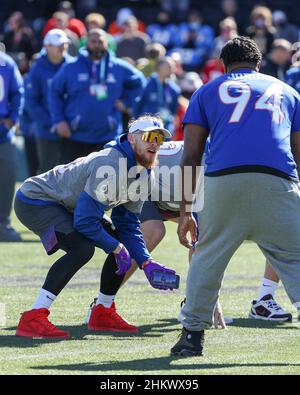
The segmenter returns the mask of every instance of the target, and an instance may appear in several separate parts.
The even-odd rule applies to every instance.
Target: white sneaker
[[[272,321],[283,322],[287,321],[292,322],[292,314],[287,312],[283,310],[279,304],[274,300],[272,295],[270,293],[269,295],[265,295],[262,299],[258,301],[254,300],[251,305],[251,310],[249,314],[249,318]]]
[[[96,305],[97,299],[98,298],[94,298],[93,302],[91,303],[87,314],[84,320],[84,324],[88,324],[89,322],[89,321],[93,307]]]

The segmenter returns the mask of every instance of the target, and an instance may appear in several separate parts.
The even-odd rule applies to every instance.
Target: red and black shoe
[[[67,332],[59,329],[48,320],[48,317],[50,313],[49,309],[43,308],[38,309],[33,309],[29,311],[22,313],[19,323],[16,330],[16,336],[35,338],[45,338],[62,339],[66,339],[70,337],[70,334]]]
[[[115,306],[114,302],[110,308],[106,308],[100,304],[93,307],[90,318],[89,317],[88,328],[89,330],[98,331],[125,332],[138,333],[139,329],[135,326],[131,324],[120,316],[117,312]]]

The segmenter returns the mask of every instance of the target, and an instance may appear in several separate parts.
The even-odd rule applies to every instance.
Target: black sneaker
[[[203,354],[204,334],[204,330],[200,331],[189,331],[183,327],[179,341],[175,345],[171,350],[171,355],[175,355],[184,357],[195,356],[202,356]]]
[[[283,310],[279,304],[274,300],[272,294],[266,295],[258,301],[252,301],[251,308],[249,315],[249,318],[253,318],[256,319],[269,321],[286,322],[292,322],[292,314]]]

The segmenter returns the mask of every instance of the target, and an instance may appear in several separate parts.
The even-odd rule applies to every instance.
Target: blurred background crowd
[[[9,1],[1,0],[0,20],[0,174],[6,177],[0,177],[0,241],[19,241],[19,236],[10,225],[9,216],[16,177],[20,180],[46,171],[59,164],[66,163],[100,149],[109,141],[124,132],[129,119],[144,113],[159,113],[166,126],[173,134],[174,141],[183,139],[181,122],[191,96],[195,90],[223,73],[223,67],[219,60],[220,51],[227,41],[237,35],[246,35],[256,41],[263,54],[262,72],[283,80],[300,92],[300,5],[297,0],[143,0],[79,0],[73,1],[37,0]]]

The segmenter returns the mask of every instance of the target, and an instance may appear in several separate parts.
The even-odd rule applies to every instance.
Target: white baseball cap
[[[142,119],[144,120],[138,120],[133,123],[130,127],[129,129],[129,133],[147,132],[154,131],[158,131],[162,132],[165,138],[171,138],[172,134],[166,129],[164,127],[162,122],[158,120],[146,119]]]
[[[198,73],[194,72],[187,72],[184,76],[180,84],[180,86],[183,91],[189,92],[193,92],[199,88],[203,85],[203,83]]]
[[[65,43],[69,43],[70,41],[66,34],[63,30],[59,29],[53,29],[49,31],[44,38],[43,43],[44,46],[47,45],[59,46]]]

